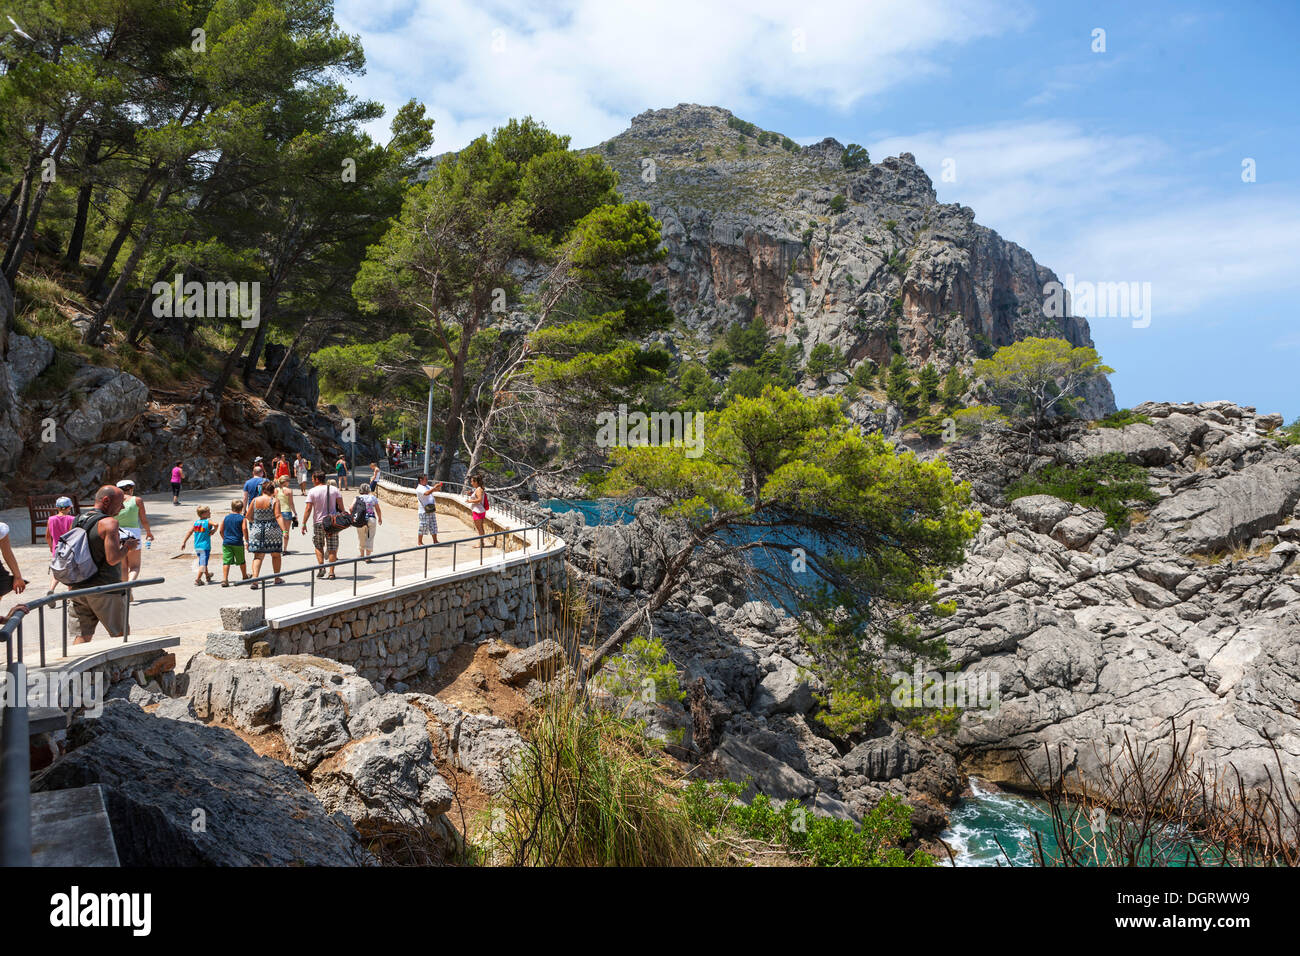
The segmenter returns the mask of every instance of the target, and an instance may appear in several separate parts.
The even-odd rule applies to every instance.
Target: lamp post
[[[436,380],[443,370],[443,367],[424,365],[422,369],[429,379],[430,383],[426,421],[424,459],[424,474],[428,475],[430,466],[431,436],[433,405],[434,385]]]

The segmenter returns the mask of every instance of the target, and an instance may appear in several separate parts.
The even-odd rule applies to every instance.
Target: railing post
[[[39,633],[39,651],[40,667],[46,666],[45,649],[44,607],[43,605],[38,609]]]
[[[0,776],[0,844],[3,848],[3,857],[0,862],[4,867],[31,866],[30,751],[28,713],[26,705],[27,683],[25,666],[20,658],[9,662],[8,673],[20,697],[16,706],[6,709],[5,718],[0,728],[0,763],[5,771]]]
[[[356,596],[357,592],[357,585],[359,561],[353,561],[353,596]]]

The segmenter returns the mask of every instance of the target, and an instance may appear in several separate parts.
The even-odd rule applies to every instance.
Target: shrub
[[[886,796],[856,827],[852,822],[813,814],[793,799],[776,806],[765,794],[757,794],[748,806],[737,801],[743,786],[733,782],[709,784],[695,780],[686,788],[684,802],[689,816],[697,826],[720,838],[733,833],[743,838],[781,847],[814,866],[851,866],[876,867],[934,866],[934,859],[920,849],[908,855],[898,846],[911,836],[910,818],[913,809],[894,796]]]
[[[872,386],[875,376],[876,369],[873,362],[869,360],[864,360],[857,365],[853,372],[853,381],[859,388],[868,389]]]
[[[1300,444],[1300,417],[1299,417],[1289,425],[1280,428],[1273,432],[1272,437],[1287,446],[1296,445]]]
[[[830,201],[830,209],[832,213],[842,213],[847,207],[847,202],[846,197],[842,194],[836,194]]]
[[[529,866],[671,866],[700,865],[707,862],[700,849],[700,830],[675,794],[666,764],[633,724],[589,703],[583,694],[573,690],[548,696],[527,735],[527,742],[500,801],[492,810],[492,824],[484,838],[483,853],[493,863]]]
[[[1006,496],[1008,500],[1035,494],[1045,494],[1105,512],[1109,528],[1122,528],[1128,525],[1130,500],[1152,505],[1158,498],[1148,485],[1145,470],[1142,466],[1130,463],[1118,452],[1088,459],[1078,465],[1056,464],[1047,466],[1032,474],[1023,476],[1007,487]]]
[[[843,167],[848,170],[855,171],[869,164],[868,150],[858,144],[850,144],[842,151],[841,162]]]
[[[1138,423],[1151,424],[1151,420],[1148,416],[1136,413],[1129,409],[1119,409],[1096,421],[1095,426],[1101,428],[1122,428],[1128,425]]]
[[[686,698],[679,685],[677,668],[672,662],[661,639],[638,636],[630,641],[619,655],[613,657],[597,675],[593,682],[616,697],[646,699],[646,692],[651,691],[650,700],[655,702],[682,701]]]

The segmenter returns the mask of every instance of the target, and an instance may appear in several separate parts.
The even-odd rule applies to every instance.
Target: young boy
[[[243,579],[248,578],[245,560],[245,546],[247,539],[247,525],[243,514],[244,506],[242,499],[234,499],[231,503],[231,513],[224,517],[221,527],[222,532],[223,578],[222,587],[228,587],[229,568],[233,565],[238,565]]]
[[[211,535],[217,530],[217,526],[209,520],[210,516],[210,509],[206,506],[201,506],[196,509],[198,519],[187,533],[181,544],[182,551],[192,534],[194,537],[198,568],[195,584],[201,586],[213,579],[212,573],[208,570],[211,547]]]

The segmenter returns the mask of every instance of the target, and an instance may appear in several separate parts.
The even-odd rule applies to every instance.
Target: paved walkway
[[[221,564],[219,538],[215,538],[209,570],[214,574],[214,583],[202,587],[194,584],[192,540],[183,557],[173,558],[196,516],[195,508],[202,503],[210,507],[215,524],[230,511],[230,501],[241,494],[239,485],[183,492],[181,506],[172,505],[170,492],[145,495],[146,512],[155,537],[152,548],[144,551],[139,578],[165,577],[165,583],[138,589],[139,602],[130,607],[132,636],[174,635],[182,638],[182,652],[200,647],[208,631],[220,629],[219,608],[224,605],[261,603],[261,592],[232,584],[239,579],[238,568],[231,568],[231,588],[220,588]],[[354,566],[358,589],[381,586],[392,580],[425,573],[425,551],[398,557],[395,570],[392,560],[338,567],[335,582],[300,573],[265,592],[268,611],[276,606],[307,601],[314,585],[316,600],[352,591]],[[45,542],[32,546],[26,505],[0,512],[0,520],[9,525],[14,551],[29,587],[22,597],[10,594],[0,599],[0,614],[25,598],[43,597],[49,584],[49,549]],[[418,516],[414,508],[380,505],[385,521],[376,534],[375,552],[391,551],[415,546]],[[316,566],[310,533],[301,535],[301,528],[292,531],[289,554],[283,556],[283,571]],[[439,515],[440,543],[473,538],[473,528],[453,516]],[[46,611],[46,656],[59,655],[61,613],[58,604]],[[339,560],[358,557],[357,531],[346,529],[340,533]],[[452,566],[452,547],[428,550],[428,570]],[[456,567],[481,560],[476,543],[456,547]],[[36,614],[25,621],[25,658],[35,656]],[[481,553],[484,562],[501,558],[500,548],[487,548]],[[305,503],[300,495],[295,495],[295,504],[300,520]],[[270,556],[264,560],[262,575],[272,573]],[[350,506],[356,491],[343,492],[345,505]],[[100,627],[92,646],[106,639]]]

